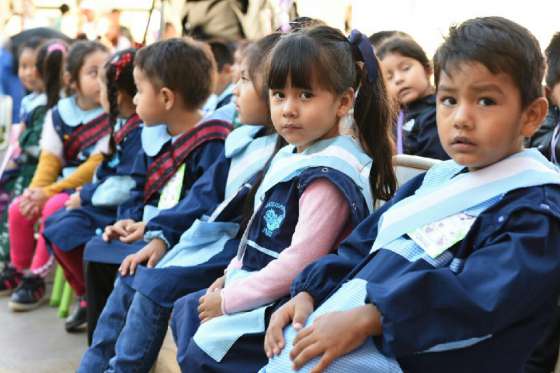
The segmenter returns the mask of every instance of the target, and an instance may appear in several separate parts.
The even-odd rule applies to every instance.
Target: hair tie
[[[125,53],[112,62],[112,64],[115,68],[115,80],[118,80],[120,75],[122,71],[127,65],[131,63],[132,59],[132,54],[130,53]]]
[[[351,45],[356,46],[362,57],[366,68],[368,73],[368,80],[371,84],[376,81],[378,77],[378,62],[374,52],[374,48],[366,37],[359,30],[353,29],[348,39]]]
[[[66,51],[66,47],[60,42],[56,42],[48,46],[47,51],[47,53],[50,53],[54,51],[60,51],[63,53],[67,52]]]

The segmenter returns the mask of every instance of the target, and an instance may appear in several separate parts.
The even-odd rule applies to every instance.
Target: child
[[[134,160],[141,148],[141,121],[136,113],[133,98],[136,93],[136,88],[132,74],[135,50],[127,49],[116,54],[107,62],[99,74],[101,92],[100,99],[104,111],[109,114],[113,129],[112,146],[115,150],[113,155],[108,154],[105,160],[96,171],[96,182],[84,185],[79,191],[75,192],[65,204],[67,210],[60,210],[49,218],[45,225],[44,237],[48,241],[57,260],[64,269],[65,276],[77,297],[77,307],[65,322],[65,327],[68,332],[79,330],[86,322],[85,284],[82,259],[84,245],[106,226],[115,223],[118,205],[128,199],[134,182],[129,175]]]
[[[178,349],[178,360],[184,372],[231,371],[255,371],[267,361],[261,345],[269,306],[288,294],[291,281],[307,264],[328,253],[363,217],[373,205],[373,199],[390,197],[396,185],[390,161],[391,142],[388,133],[391,116],[377,60],[366,37],[355,30],[349,41],[339,30],[326,26],[317,26],[284,36],[272,50],[267,75],[272,120],[276,130],[289,144],[276,154],[262,181],[254,186],[255,192],[252,214],[240,244],[237,255],[230,263],[224,276],[219,278],[206,290],[188,295],[175,303],[172,319],[172,325]],[[339,135],[339,122],[354,107],[354,92],[358,92],[354,111],[360,139]],[[370,159],[363,151],[359,144],[375,159],[369,174]]]
[[[275,148],[277,135],[273,133],[267,102],[268,92],[263,81],[263,64],[268,52],[279,38],[279,34],[271,34],[249,47],[242,66],[242,78],[234,89],[240,118],[247,123],[262,123],[262,125],[244,125],[231,133],[225,141],[225,152],[218,163],[193,185],[188,196],[173,208],[164,211],[148,223],[145,238],[149,243],[137,253],[126,258],[121,265],[121,274],[102,314],[95,332],[92,345],[82,360],[82,369],[88,371],[104,371],[108,365],[114,370],[148,370],[152,365],[158,353],[166,331],[173,303],[180,296],[208,287],[214,279],[222,275],[225,268],[235,253],[242,231],[240,227],[244,201],[257,173],[261,172]],[[214,113],[213,117],[225,111],[226,106]],[[136,265],[148,260],[148,267]],[[162,255],[166,256],[159,262]]]
[[[556,168],[535,150],[523,150],[523,139],[533,134],[546,114],[547,104],[542,94],[543,60],[538,43],[528,30],[504,18],[488,17],[470,20],[450,30],[450,34],[437,52],[434,60],[437,91],[437,123],[442,145],[453,159],[439,164],[402,187],[393,199],[360,225],[339,249],[339,255],[328,256],[306,268],[293,284],[292,299],[274,313],[267,331],[265,350],[272,359],[262,372],[303,371],[366,371],[375,365],[377,371],[438,372],[522,372],[525,362],[547,327],[560,292],[560,176]],[[291,323],[291,327],[282,336],[282,328]]]
[[[432,70],[430,63],[423,49],[411,38],[399,36],[394,36],[384,41],[376,51],[381,61],[389,93],[401,108],[396,125],[396,142],[398,155],[403,153],[426,157],[441,159],[449,159],[441,145],[437,132],[435,106],[435,98],[430,81]]]
[[[62,58],[62,52],[54,53],[47,53],[50,44],[45,44],[41,50],[41,60],[37,61],[37,54],[44,40],[40,38],[32,38],[21,45],[18,56],[18,74],[21,81],[26,90],[32,92],[23,98],[20,112],[21,124],[11,128],[14,134],[9,136],[14,139],[4,157],[0,181],[0,262],[7,264],[9,260],[9,239],[7,222],[8,218],[7,205],[16,197],[21,195],[31,180],[36,168],[39,154],[39,140],[43,122],[47,110],[45,88],[40,72],[48,55],[52,58]]]
[[[230,46],[225,43],[227,42],[216,40],[211,40],[208,43],[212,51],[213,56],[216,63],[217,71],[217,76],[215,80],[215,85],[212,93],[204,105],[203,110],[204,114],[209,114],[226,105],[232,100],[233,96],[232,92],[233,88],[232,78],[233,74],[233,67],[234,62],[233,53]]]
[[[41,152],[38,166],[31,183],[24,193],[11,204],[9,210],[9,219],[10,253],[13,267],[8,267],[10,279],[1,284],[6,290],[18,286],[9,303],[11,310],[24,311],[37,307],[44,298],[45,290],[44,278],[51,267],[52,259],[47,250],[42,234],[45,220],[53,213],[62,207],[69,196],[63,191],[76,188],[91,180],[94,171],[108,149],[110,129],[106,116],[99,105],[99,85],[97,81],[97,72],[108,56],[107,50],[103,45],[93,42],[80,42],[73,45],[68,52],[65,76],[74,92],[73,96],[60,100],[46,116],[41,136]],[[52,105],[56,102],[56,93],[60,91],[60,74],[56,69],[45,66],[45,82],[47,94],[47,106]],[[35,244],[34,225],[41,219],[40,236]],[[61,44],[54,44],[59,51],[64,48]],[[62,179],[56,181],[60,174]],[[60,69],[60,60],[57,64]]]
[[[87,243],[84,253],[86,264],[86,290],[88,301],[88,322],[93,321],[90,327],[94,327],[99,314],[110,292],[118,266],[127,255],[134,253],[145,246],[143,236],[146,224],[162,210],[170,208],[186,197],[196,181],[204,175],[219,159],[224,147],[223,143],[231,128],[231,123],[220,120],[202,120],[201,108],[210,93],[214,66],[209,52],[199,43],[177,39],[170,39],[165,41],[153,44],[138,51],[134,64],[134,79],[138,90],[135,99],[138,114],[145,124],[142,134],[143,153],[136,159],[131,172],[135,185],[131,192],[131,198],[119,206],[116,223],[105,227],[104,232]],[[100,291],[97,283],[106,281],[111,284],[110,288],[102,286]],[[100,264],[104,268],[99,275],[95,273]],[[90,307],[94,307],[91,314],[96,318],[90,319]]]
[[[529,147],[538,147],[541,152],[552,162],[556,164],[560,164],[560,102],[560,32],[555,34],[545,51],[546,61],[547,65],[545,77],[545,89],[549,104],[549,111],[543,123],[539,129],[526,145]]]

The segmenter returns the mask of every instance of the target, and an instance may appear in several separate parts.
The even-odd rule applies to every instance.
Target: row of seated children
[[[537,152],[523,149],[523,139],[533,136],[548,109],[540,87],[544,66],[537,42],[527,30],[512,22],[497,17],[471,20],[454,29],[436,54],[437,124],[443,149],[453,158],[403,186],[392,200],[396,184],[390,161],[392,147],[389,130],[394,120],[380,65],[367,39],[357,31],[348,38],[328,26],[308,27],[285,35],[271,34],[248,48],[241,66],[241,78],[234,91],[241,124],[228,138],[231,107],[225,107],[203,121],[199,110],[210,94],[211,60],[200,45],[179,40],[157,43],[133,54],[137,112],[146,126],[142,131],[142,148],[129,173],[132,197],[117,208],[132,219],[118,221],[86,245],[86,260],[103,261],[105,256],[117,256],[121,262],[119,278],[95,329],[92,344],[83,359],[79,371],[149,371],[160,347],[170,315],[182,371],[259,371],[289,371],[291,367],[335,371],[376,366],[381,371],[447,371],[452,367],[469,371],[520,370],[547,327],[558,295],[558,231],[560,204],[558,171]],[[69,278],[81,263],[81,252],[77,261],[45,233]],[[339,134],[339,124],[354,108],[355,137]],[[368,218],[375,199],[391,200]],[[105,80],[117,66],[120,55],[105,66]],[[222,146],[205,155],[203,150],[213,145]]]
[[[391,146],[387,131],[392,120],[379,64],[364,36],[354,32],[348,41],[340,32],[325,26],[310,27],[285,36],[270,35],[249,48],[236,90],[241,122],[248,122],[247,112],[258,109],[258,98],[271,107],[269,119],[261,112],[260,121],[271,123],[287,145],[277,150],[268,162],[266,157],[248,157],[262,164],[251,169],[245,153],[264,146],[249,125],[240,127],[227,139],[222,164],[216,163],[215,174],[196,182],[185,200],[151,220],[144,236],[149,243],[123,261],[118,280],[94,332],[92,344],[82,360],[80,371],[149,369],[155,359],[170,315],[182,371],[255,371],[270,362],[262,371],[287,371],[293,366],[344,371],[363,364],[363,370],[376,365],[380,370],[447,371],[451,366],[466,371],[521,370],[548,325],[558,294],[558,243],[559,205],[557,169],[536,151],[523,150],[523,139],[532,136],[544,118],[548,107],[540,86],[545,66],[537,42],[527,30],[510,21],[495,17],[471,20],[453,29],[435,57],[438,128],[442,145],[453,160],[444,162],[402,187],[396,196],[357,227],[375,198],[389,199],[396,188],[388,159]],[[338,124],[352,108],[356,91],[356,139],[339,135]],[[219,195],[205,212],[198,201],[220,187]],[[127,236],[127,232],[108,228],[105,239]],[[239,181],[238,161],[248,171],[245,180]],[[293,278],[292,300],[282,305]],[[240,194],[247,194],[245,210],[238,207]],[[351,236],[338,247],[338,242],[354,227]],[[253,95],[252,105],[245,106],[249,92]],[[160,87],[155,96],[165,96],[165,88]],[[281,330],[293,321],[293,329]],[[242,139],[245,130],[253,135]]]
[[[341,227],[353,221],[360,202],[331,175],[339,171],[351,173],[351,167],[339,168],[320,156],[339,156],[349,149],[329,154],[328,149],[344,137],[335,135],[333,143],[322,147],[329,121],[326,114],[342,108],[347,89],[359,88],[350,80],[341,86],[343,72],[356,67],[356,61],[336,62],[359,55],[363,61],[356,111],[359,143],[375,158],[372,176],[383,175],[380,155],[367,146],[369,131],[391,122],[390,114],[368,121],[376,126],[360,127],[361,102],[382,100],[384,92],[377,62],[356,33],[347,41],[340,33],[322,25],[281,37],[271,50],[264,74],[273,126],[289,144],[275,154],[257,186],[243,235],[238,236],[239,246],[225,273],[204,290],[186,295],[174,303],[171,324],[178,347],[178,360],[183,371],[251,371],[282,372],[296,368],[305,371],[350,371],[375,367],[377,371],[520,371],[549,325],[560,290],[558,239],[560,203],[558,170],[536,150],[523,150],[523,140],[532,136],[546,115],[548,105],[540,87],[545,65],[536,39],[524,28],[500,17],[473,19],[453,29],[436,54],[437,122],[442,146],[453,159],[439,164],[402,187],[394,198],[360,224],[341,245],[337,245]],[[170,248],[165,244],[127,259],[120,268],[123,276],[135,272],[131,287],[137,291],[126,290],[126,277],[121,277],[102,316],[91,347],[83,358],[81,371],[149,369],[163,331],[144,330],[150,322],[164,325],[171,312],[169,305],[191,286],[206,280],[204,269],[227,250],[224,240],[203,241],[209,233],[193,223],[182,244],[175,245],[153,269],[135,266],[150,257],[150,268]],[[305,193],[313,189],[306,177],[314,168],[321,161],[322,179],[337,187],[347,208],[328,213],[333,203],[324,202],[307,215]],[[293,246],[303,245],[323,257],[306,267],[293,281],[291,301],[281,305],[290,279],[302,268],[292,265]],[[295,173],[299,153],[310,156],[303,171]],[[379,198],[384,187],[391,195],[391,183],[374,185],[372,194]],[[337,103],[330,111],[322,106],[325,92]],[[129,313],[114,325],[110,316],[123,311]],[[290,213],[292,194],[298,195],[299,208]],[[323,240],[320,254],[313,249],[314,243]],[[307,217],[313,216],[314,228],[306,226]],[[345,214],[346,224],[332,221]],[[164,309],[162,323],[159,313],[145,310]],[[338,123],[345,111],[334,113]],[[139,350],[146,338],[148,350]],[[309,102],[319,111],[305,108]],[[323,229],[327,221],[331,235]],[[384,144],[376,137],[375,147]]]
[[[101,68],[108,56],[102,46],[96,43],[76,43],[66,56],[66,43],[55,41],[41,44],[41,40],[37,39],[25,44],[20,53],[20,74],[27,87],[36,90],[24,100],[24,108],[34,113],[19,141],[26,154],[13,156],[17,169],[10,173],[4,173],[3,181],[15,179],[16,188],[4,182],[8,200],[20,194],[29,182],[37,165],[39,134],[43,133],[41,156],[43,160],[26,194],[59,172],[56,162],[66,155],[67,146],[96,146],[84,151],[94,152],[96,157],[102,153],[105,161],[97,171],[95,183],[78,186],[88,179],[88,174],[74,173],[69,179],[55,182],[46,192],[77,189],[66,203],[67,194],[60,195],[51,202],[39,201],[34,208],[40,210],[44,203],[43,215],[31,210],[29,220],[17,225],[15,221],[9,226],[19,229],[10,232],[16,242],[11,246],[13,261],[2,273],[2,292],[10,294],[16,288],[9,305],[15,310],[28,310],[36,307],[44,298],[44,278],[53,262],[45,246],[57,253],[58,246],[48,241],[53,234],[55,241],[63,240],[66,250],[85,244],[97,231],[114,222],[117,206],[128,197],[131,181],[127,178],[140,147],[140,120],[136,114],[133,100],[136,90],[132,75],[134,49],[115,56],[104,69]],[[67,330],[74,330],[85,322],[85,308],[83,275],[81,270],[76,273],[65,273],[77,294],[81,305],[66,323]],[[45,114],[51,107],[55,108],[46,115],[62,122],[87,131],[75,135],[89,144],[72,144],[73,140],[69,133],[54,133],[50,122],[43,128]],[[219,54],[225,73],[219,72],[215,90],[228,90],[227,79],[231,77],[232,52]],[[41,234],[35,252],[32,236],[34,219],[40,217],[50,228]],[[75,96],[57,101],[64,77],[75,89]],[[80,230],[80,225],[58,230],[56,220],[67,226],[72,219],[85,220],[82,225],[89,226]],[[3,242],[9,249],[8,212],[5,208]],[[13,203],[11,219],[23,219],[18,214],[22,209]],[[94,106],[100,102],[107,115],[100,115],[100,107],[95,107],[88,112],[89,106]],[[215,41],[210,43],[211,47],[225,49],[225,44]],[[230,95],[225,95],[214,107],[223,106]],[[84,180],[74,186],[67,183],[81,176]],[[64,132],[64,127],[52,120],[57,132]],[[56,210],[60,211],[51,220],[46,219]],[[76,252],[72,259],[82,261]],[[65,61],[66,76],[61,76]],[[22,276],[31,263],[31,271]],[[112,127],[111,140],[106,136]],[[66,210],[60,209],[63,202]],[[63,262],[65,257],[57,256]],[[86,123],[93,117],[92,123]]]

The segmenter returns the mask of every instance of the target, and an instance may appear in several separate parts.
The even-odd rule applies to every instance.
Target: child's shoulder
[[[513,190],[503,195],[499,201],[487,211],[487,214],[497,215],[499,221],[504,221],[506,217],[514,216],[523,217],[524,212],[530,211],[537,214],[542,214],[560,220],[560,185],[548,184],[522,188]]]

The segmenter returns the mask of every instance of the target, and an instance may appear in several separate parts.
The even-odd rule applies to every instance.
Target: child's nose
[[[467,129],[472,127],[473,122],[472,115],[472,111],[469,105],[464,104],[462,105],[457,105],[454,115],[453,119],[453,123],[454,127],[461,129]]]
[[[289,97],[287,97],[284,102],[283,108],[283,115],[286,117],[292,117],[296,115],[297,114],[297,110],[296,99]]]

